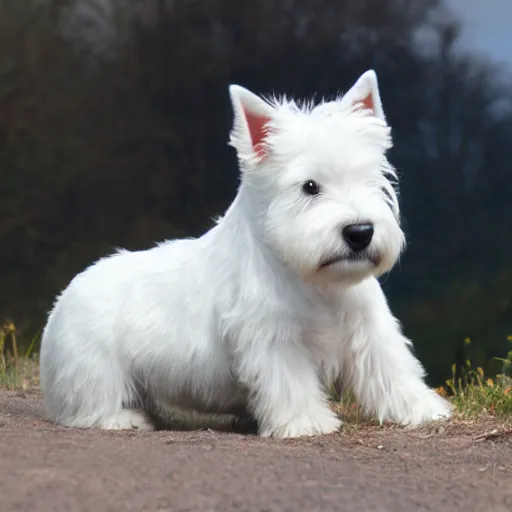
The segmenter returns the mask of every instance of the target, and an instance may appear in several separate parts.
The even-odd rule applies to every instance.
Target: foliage
[[[406,332],[413,333],[414,346],[418,356],[429,370],[429,381],[433,386],[443,382],[450,369],[451,361],[459,367],[463,366],[470,350],[471,360],[475,366],[482,366],[487,375],[494,375],[502,370],[499,363],[491,356],[504,353],[507,347],[506,336],[510,331],[512,300],[510,292],[512,288],[512,272],[506,271],[498,272],[493,276],[489,270],[490,275],[483,281],[460,280],[447,286],[443,297],[437,300],[417,299],[412,304],[399,301],[396,308],[399,318],[403,318]],[[472,341],[470,346],[465,345],[464,340],[468,335]]]

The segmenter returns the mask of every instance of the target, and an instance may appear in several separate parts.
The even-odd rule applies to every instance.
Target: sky
[[[462,48],[480,53],[506,66],[508,71],[512,71],[512,0],[446,0],[446,3],[464,23],[460,43]]]

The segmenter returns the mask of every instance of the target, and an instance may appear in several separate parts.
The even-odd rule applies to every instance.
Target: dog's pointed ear
[[[345,94],[342,98],[342,102],[346,103],[348,102],[353,106],[358,106],[372,111],[375,116],[384,121],[386,120],[381,101],[380,96],[377,76],[374,70],[368,70],[362,75],[360,77],[356,82]]]
[[[238,85],[230,85],[229,90],[231,100],[234,112],[234,119],[230,139],[230,143],[237,151],[240,158],[245,159],[251,159],[255,157],[259,163],[264,161],[268,155],[268,147],[266,144],[266,140],[268,133],[268,124],[272,119],[274,108],[268,103],[248,90]]]

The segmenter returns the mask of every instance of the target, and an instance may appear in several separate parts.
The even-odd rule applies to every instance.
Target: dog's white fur
[[[235,116],[230,144],[236,148],[242,173],[238,194],[223,218],[201,238],[169,241],[147,251],[123,251],[99,261],[75,277],[56,302],[43,334],[41,353],[41,377],[47,415],[56,422],[70,427],[98,427],[108,429],[153,428],[146,414],[152,407],[178,406],[204,412],[249,413],[257,420],[261,436],[292,437],[337,431],[341,422],[328,407],[323,384],[338,377],[353,390],[363,410],[379,418],[413,426],[450,415],[450,405],[424,384],[422,366],[410,352],[409,343],[389,309],[377,277],[391,269],[404,247],[397,197],[389,179],[397,176],[385,156],[392,143],[380,100],[376,74],[368,70],[345,95],[333,101],[301,106],[284,98],[265,101],[237,85],[229,87]],[[356,259],[341,234],[347,224],[373,222],[374,235],[369,248]],[[321,187],[318,195],[306,195],[302,185],[312,179]],[[333,257],[341,260],[322,268],[322,263]]]

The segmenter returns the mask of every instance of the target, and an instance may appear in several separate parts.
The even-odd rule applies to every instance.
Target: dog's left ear
[[[384,121],[386,120],[382,106],[379,90],[377,76],[374,70],[368,70],[359,78],[349,91],[346,92],[341,101],[344,103],[349,102],[354,106],[359,105],[363,108],[371,110],[375,116]]]
[[[272,120],[274,109],[270,104],[243,87],[236,85],[230,85],[229,90],[231,100],[234,112],[234,119],[230,139],[230,145],[236,149],[238,154],[241,159],[253,159],[255,156],[259,163],[263,162],[268,155],[268,146],[265,144],[268,133],[268,124]]]

